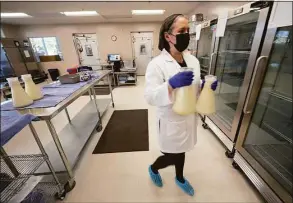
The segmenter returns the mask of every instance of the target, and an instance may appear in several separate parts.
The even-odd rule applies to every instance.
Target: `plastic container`
[[[39,87],[34,83],[30,74],[24,74],[26,75],[22,75],[21,77],[25,84],[25,91],[32,100],[38,100],[44,97],[43,96],[43,95],[41,91],[40,87]]]
[[[198,86],[199,85],[194,82],[189,86],[181,87],[182,88],[175,89],[175,100],[173,106],[173,111],[178,114],[181,115],[187,115],[192,114],[196,112],[196,106],[197,98]],[[180,70],[181,71],[193,71],[193,69],[187,68],[185,67]]]
[[[20,84],[20,83],[17,77],[13,77],[11,78],[7,78],[8,83],[11,89],[11,90],[13,105],[15,108],[24,107],[32,104],[33,102],[33,100],[29,97]]]
[[[205,84],[203,89],[197,101],[196,110],[197,112],[203,115],[209,115],[215,113],[216,109],[215,108],[215,94],[213,90],[211,88],[211,84],[218,79],[216,78],[218,77],[211,75],[206,75],[205,78]]]
[[[60,83],[63,84],[72,84],[80,82],[80,75],[78,74],[65,74],[67,75],[60,76],[59,79]]]

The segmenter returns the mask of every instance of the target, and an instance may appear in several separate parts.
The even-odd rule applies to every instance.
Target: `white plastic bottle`
[[[23,81],[24,81],[25,85],[25,91],[29,96],[30,98],[34,100],[38,100],[44,97],[43,96],[43,95],[40,88],[34,83],[30,74],[26,74],[21,76]]]
[[[7,78],[8,83],[11,89],[12,96],[13,106],[17,108],[27,106],[33,103],[33,100],[29,97],[20,84],[20,83],[17,77],[13,77],[11,78]]]
[[[185,86],[177,89],[175,91],[175,100],[173,106],[173,111],[178,114],[181,115],[188,115],[196,112],[196,105],[197,99],[198,85],[194,83],[189,86]],[[181,71],[189,71],[193,69],[183,68],[182,67]]]
[[[205,78],[205,82],[204,87],[197,101],[196,110],[197,112],[203,115],[209,115],[215,113],[216,109],[215,108],[215,94],[213,90],[211,88],[211,84],[215,81],[217,80],[216,76],[210,75],[206,75]]]

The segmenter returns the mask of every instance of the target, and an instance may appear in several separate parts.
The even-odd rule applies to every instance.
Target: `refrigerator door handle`
[[[210,57],[209,69],[208,73],[210,76],[211,72],[212,64],[213,60],[213,56],[217,53],[212,53]]]
[[[257,59],[256,63],[255,70],[253,74],[252,80],[249,89],[246,101],[243,110],[244,114],[248,114],[252,113],[254,105],[255,98],[257,95],[259,90],[260,90],[262,82],[262,78],[265,72],[265,69],[267,62],[268,57],[266,56],[261,56]],[[252,97],[253,96],[255,97]]]

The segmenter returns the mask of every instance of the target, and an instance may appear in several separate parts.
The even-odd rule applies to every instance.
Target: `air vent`
[[[132,15],[102,15],[103,18],[107,20],[110,20],[117,19],[115,20],[120,19],[131,19],[132,17]]]

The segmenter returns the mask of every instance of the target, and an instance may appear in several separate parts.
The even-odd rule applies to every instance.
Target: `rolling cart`
[[[1,138],[0,159],[1,163],[0,184],[0,202],[6,203],[7,202],[21,202],[34,187],[37,183],[29,185],[30,188],[23,189],[26,183],[35,175],[35,171],[45,162],[50,170],[50,174],[53,178],[54,182],[52,182],[56,189],[55,198],[62,200],[64,199],[67,191],[62,186],[59,180],[56,175],[55,171],[44,148],[34,127],[31,121],[38,118],[31,115],[21,115],[15,111],[7,111],[5,112],[1,112]],[[41,154],[36,154],[8,155],[3,147],[12,138],[27,125],[28,125],[35,140],[40,150]],[[41,179],[39,177],[39,182]]]

